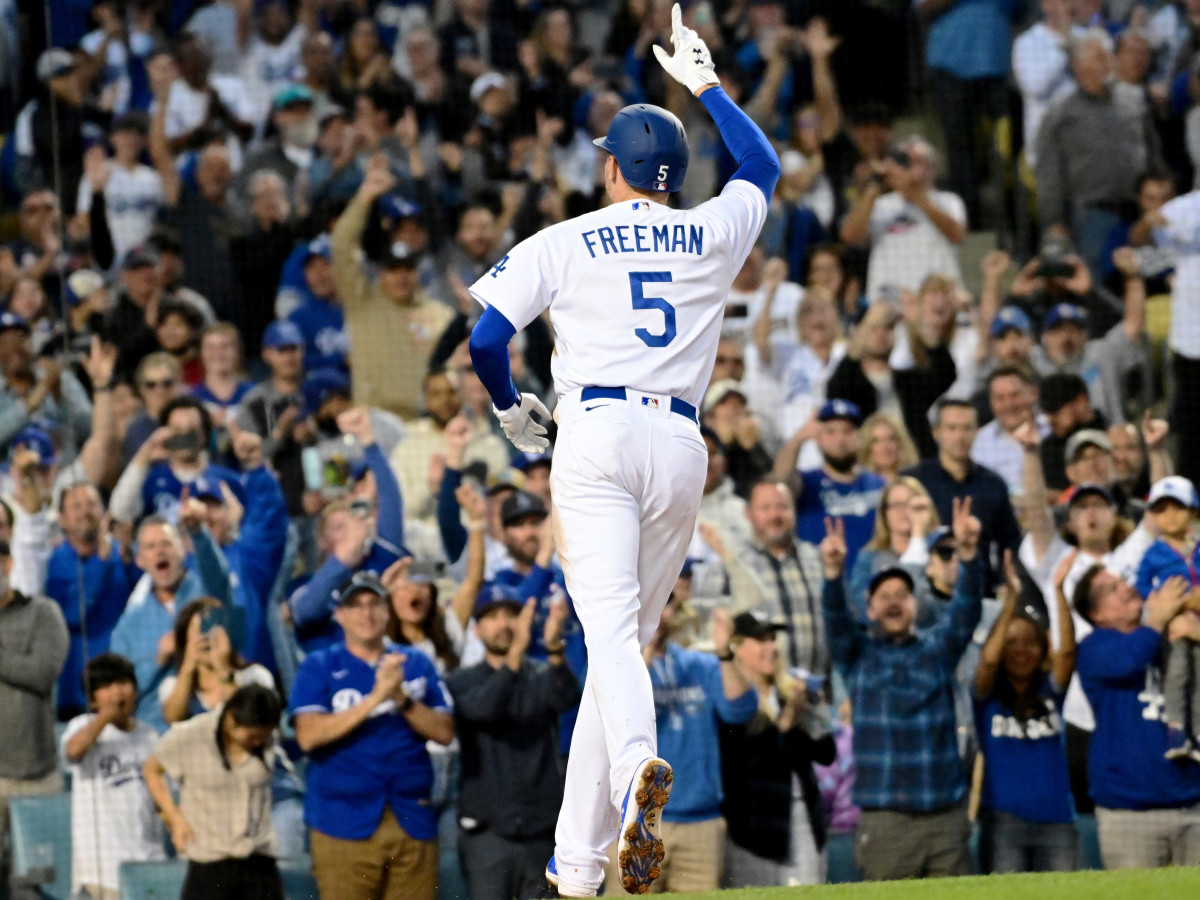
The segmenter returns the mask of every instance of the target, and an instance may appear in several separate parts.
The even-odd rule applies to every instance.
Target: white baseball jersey
[[[745,180],[732,180],[718,196],[691,210],[676,210],[648,200],[627,200],[545,229],[517,245],[469,289],[482,305],[496,307],[519,331],[548,307],[556,348],[552,363],[556,394],[561,397],[575,389],[590,386],[611,386],[670,395],[699,407],[710,376],[723,321],[725,299],[767,216],[767,201],[759,189]]]

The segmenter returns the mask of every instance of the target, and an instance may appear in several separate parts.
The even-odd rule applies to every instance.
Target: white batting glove
[[[493,411],[501,423],[506,435],[515,447],[524,452],[542,452],[549,448],[549,441],[544,436],[548,431],[532,419],[530,412],[534,411],[549,421],[551,414],[545,406],[533,393],[520,394],[520,401],[505,410],[498,410],[493,405]]]
[[[666,72],[683,85],[693,94],[703,86],[719,84],[709,50],[704,42],[695,31],[683,25],[679,4],[675,3],[672,10],[672,42],[675,52],[671,57],[658,45],[653,46],[654,54]]]

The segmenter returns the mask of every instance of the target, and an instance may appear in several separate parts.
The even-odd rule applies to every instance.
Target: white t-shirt
[[[297,79],[300,67],[300,51],[306,35],[306,29],[301,25],[295,25],[279,45],[268,44],[259,37],[253,38],[242,60],[240,74],[245,86],[248,110],[250,117],[247,121],[254,122],[260,133],[269,113],[276,93],[287,84]]]
[[[142,766],[153,751],[159,735],[154,728],[135,719],[133,731],[125,732],[110,724],[102,730],[98,739],[78,763],[67,763],[72,778],[71,821],[72,858],[72,892],[85,884],[92,884],[115,890],[119,889],[118,872],[121,862],[165,861],[162,826],[142,776]],[[67,759],[65,748],[70,739],[87,725],[94,715],[89,713],[74,718],[68,723],[61,740],[62,759]]]
[[[153,226],[159,209],[165,202],[161,175],[151,167],[139,164],[128,169],[115,163],[104,189],[106,217],[118,261],[131,250],[145,243]],[[91,208],[93,193],[90,181],[86,177],[80,181],[77,197],[77,209],[86,214]]]
[[[1062,37],[1040,21],[1018,36],[1013,43],[1013,73],[1022,96],[1025,152],[1029,166],[1033,167],[1036,161],[1037,136],[1042,121],[1051,104],[1075,90],[1075,82],[1070,72],[1068,54]],[[1072,26],[1071,35],[1076,36],[1085,30],[1079,26]]]
[[[780,434],[786,439],[802,428],[825,402],[827,382],[845,355],[846,345],[839,341],[832,346],[828,361],[823,361],[808,345],[773,342],[770,366],[764,365],[755,345],[746,346],[746,374],[741,383],[748,393],[751,407],[777,425]],[[810,440],[802,446],[797,469],[819,468],[823,460],[814,442]]]
[[[929,274],[938,274],[962,280],[957,248],[942,234],[919,207],[906,201],[899,193],[891,192],[880,197],[874,205],[870,219],[871,249],[868,268],[867,297],[869,302],[876,302],[885,285],[915,291]],[[932,203],[965,228],[967,223],[966,210],[962,200],[955,193],[933,190],[930,195]]]
[[[102,94],[111,94],[113,101],[111,111],[114,116],[123,115],[129,108],[131,89],[128,67],[128,54],[124,41],[114,40],[107,45],[105,61],[99,77]],[[103,45],[105,34],[101,29],[86,34],[80,41],[80,47],[91,56],[95,56]]]
[[[1171,319],[1168,341],[1171,349],[1192,359],[1200,359],[1200,191],[1193,191],[1169,201],[1159,210],[1168,224],[1154,231],[1157,245],[1174,250],[1177,256],[1172,292]]]
[[[552,361],[555,391],[559,398],[585,386],[622,386],[642,392],[669,395],[699,407],[713,367],[728,291],[767,218],[767,201],[762,192],[745,180],[730,180],[720,195],[690,210],[677,210],[649,200],[626,200],[542,230],[514,247],[471,287],[471,293],[483,306],[495,306],[518,331],[548,307],[556,351]]]

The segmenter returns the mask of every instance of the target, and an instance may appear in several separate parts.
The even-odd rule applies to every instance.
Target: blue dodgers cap
[[[943,541],[948,539],[953,540],[954,538],[952,527],[943,525],[932,530],[926,537],[926,544],[928,549],[931,550]]]
[[[1190,480],[1182,476],[1174,475],[1165,477],[1154,483],[1147,498],[1147,506],[1152,509],[1160,501],[1166,499],[1173,499],[1188,508],[1193,509],[1200,507],[1200,503],[1195,486]]]
[[[217,479],[211,478],[206,475],[201,475],[188,486],[190,495],[201,500],[213,500],[219,503],[224,503],[225,499],[220,487],[220,483]]]
[[[496,608],[507,606],[515,612],[520,612],[524,604],[514,587],[493,582],[484,586],[477,595],[473,611],[473,617],[477,620]]]
[[[534,516],[545,519],[549,512],[544,503],[538,496],[523,490],[517,490],[502,502],[500,514],[502,526],[506,527],[515,524],[528,517]]]
[[[0,314],[0,332],[12,329],[22,330],[27,333],[31,333],[31,328],[27,321],[22,317],[9,311],[5,311]]]
[[[1101,485],[1096,483],[1084,483],[1077,486],[1071,494],[1067,504],[1068,509],[1072,508],[1081,500],[1089,496],[1096,496],[1101,497],[1111,508],[1116,506],[1114,498],[1108,489]]]
[[[287,320],[278,320],[269,324],[263,335],[262,346],[274,349],[285,347],[305,347],[305,339],[298,326]]]
[[[857,405],[849,401],[840,399],[834,399],[826,402],[821,408],[817,416],[818,422],[827,422],[840,419],[848,421],[857,427],[862,425],[863,419],[861,411]]]
[[[381,197],[378,203],[380,213],[385,217],[394,220],[398,220],[418,217],[422,211],[422,207],[399,194],[393,193]]]
[[[303,263],[306,264],[313,258],[320,257],[330,261],[332,257],[331,244],[329,237],[325,235],[321,235],[308,243],[303,254]]]
[[[374,571],[366,570],[355,572],[336,593],[335,606],[345,606],[358,592],[368,592],[390,603],[390,594]]]
[[[1063,323],[1079,325],[1081,327],[1086,327],[1088,320],[1087,312],[1081,307],[1075,304],[1067,303],[1059,303],[1052,307],[1046,314],[1043,325],[1043,330],[1049,330]]]
[[[28,424],[17,433],[10,441],[10,449],[14,450],[22,447],[34,450],[38,455],[39,465],[44,466],[53,465],[56,459],[56,453],[50,433],[44,428],[37,424]]]
[[[872,597],[883,583],[892,579],[899,579],[905,583],[910,593],[915,589],[915,583],[911,574],[902,567],[896,565],[884,568],[873,575],[868,584],[867,593],[868,599]]]
[[[339,395],[350,397],[350,379],[346,374],[337,369],[331,368],[321,368],[310,372],[306,378],[302,390],[304,395],[306,408],[309,413],[316,413],[331,397]]]
[[[1032,324],[1027,314],[1021,308],[1014,306],[1008,306],[1001,309],[996,315],[992,322],[990,329],[990,335],[993,339],[1003,337],[1007,332],[1015,330],[1027,335],[1032,332]]]
[[[514,462],[513,467],[523,473],[527,473],[532,469],[542,466],[550,469],[552,465],[552,460],[550,455],[545,453],[537,454],[524,454]]]

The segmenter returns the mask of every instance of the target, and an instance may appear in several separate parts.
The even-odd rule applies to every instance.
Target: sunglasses
[[[941,545],[933,548],[932,553],[943,562],[947,562],[954,558],[956,552],[956,548],[950,545]]]
[[[146,380],[141,383],[141,387],[146,390],[163,389],[168,389],[174,387],[177,382],[173,379],[165,379],[161,380]]]

